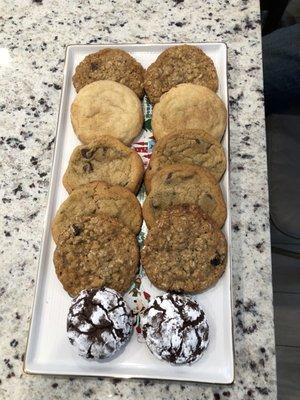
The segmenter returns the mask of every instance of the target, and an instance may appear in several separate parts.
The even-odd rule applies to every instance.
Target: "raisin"
[[[74,236],[78,236],[81,232],[82,230],[78,225],[72,224],[71,227],[71,231]]]
[[[98,64],[96,62],[92,62],[91,65],[91,70],[94,71],[98,68]]]
[[[92,158],[92,157],[94,153],[93,151],[86,148],[82,148],[84,149],[81,149],[81,154],[83,158],[88,159]]]
[[[216,266],[220,265],[221,261],[220,259],[220,255],[219,254],[217,255],[212,259],[211,258],[210,264],[215,267],[218,267]]]
[[[86,163],[83,167],[84,172],[89,173],[93,171],[93,167],[91,163],[87,162],[89,163]]]

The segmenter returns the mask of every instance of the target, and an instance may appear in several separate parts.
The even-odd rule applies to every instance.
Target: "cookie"
[[[155,146],[145,176],[144,180],[147,192],[149,192],[151,187],[151,180],[154,174],[160,170],[164,165],[181,164],[185,164],[198,165],[205,168],[218,180],[220,180],[226,169],[226,157],[223,148],[218,141],[208,134],[200,129],[190,130],[183,130],[185,129],[177,131],[177,133],[166,135],[159,140]]]
[[[207,216],[203,213],[199,207],[190,205],[182,205],[169,208],[162,213],[150,230],[145,240],[143,248],[141,252],[141,263],[150,281],[157,287],[162,290],[169,291],[195,293],[200,292],[214,285],[222,275],[226,267],[227,251],[227,247],[226,240],[223,234]]]
[[[200,358],[207,347],[209,342],[209,328],[205,314],[197,302],[186,296],[180,296],[176,294],[167,293],[153,299],[144,313],[141,318],[143,336],[150,351],[158,358],[174,364],[190,364],[200,359]]]
[[[183,83],[191,83],[207,87],[215,92],[218,90],[218,76],[213,62],[199,47],[188,45],[180,45],[171,47],[164,51],[160,55],[154,63],[150,65],[145,74],[145,88],[147,95],[152,103],[157,103],[162,95],[176,85]]]
[[[225,105],[218,95],[206,87],[188,83],[179,85],[173,88],[162,96],[159,102],[153,107],[152,123],[153,135],[157,141],[164,136],[172,133],[177,130],[190,129],[202,129],[220,142],[222,138],[227,124],[227,113]]]
[[[63,184],[69,193],[80,186],[95,181],[102,181],[112,185],[118,185],[126,188],[133,192],[137,193],[143,178],[144,170],[142,159],[134,149],[129,148],[113,137],[107,136],[103,136],[97,140],[92,142],[88,145],[77,146],[74,150],[70,158],[68,167],[63,178]]]
[[[75,132],[81,142],[87,144],[99,138],[104,135],[109,135],[118,139],[127,145],[130,145],[142,129],[143,119],[143,114],[141,102],[134,92],[127,87],[119,83],[112,81],[106,81],[102,80],[91,83],[85,86],[80,90],[72,104],[71,109],[71,121]]]
[[[116,81],[130,88],[138,97],[142,98],[144,93],[144,68],[128,53],[120,49],[110,48],[106,48],[95,53],[89,54],[76,68],[75,73],[72,79],[76,91],[78,92],[85,86],[95,81],[104,80]]]
[[[139,232],[142,224],[142,215],[140,203],[132,192],[120,186],[110,186],[103,182],[93,182],[82,186],[72,192],[68,198],[61,204],[56,214],[52,224],[52,237],[57,244],[59,234],[69,227],[78,217],[87,216],[96,216],[99,212],[116,218],[131,230],[136,236]]]
[[[72,301],[67,318],[67,333],[70,343],[77,348],[79,355],[87,359],[94,359],[98,360],[112,358],[121,348],[125,346],[129,339],[133,328],[133,321],[132,314],[121,295],[112,289],[107,288],[82,290],[79,295]]]
[[[72,296],[76,296],[81,290],[86,289],[104,287],[110,287],[118,292],[122,293],[128,290],[135,277],[139,262],[139,249],[135,235],[125,226],[116,219],[104,214],[99,214],[94,217],[83,217],[79,218],[70,226],[59,235],[57,246],[54,253],[54,263],[57,276],[66,291]]]
[[[198,166],[175,164],[163,167],[163,168],[153,176],[151,183],[151,190],[143,205],[143,216],[147,224],[148,228],[152,228],[156,220],[164,210],[173,205],[188,204],[198,205],[205,213],[213,219],[218,227],[222,227],[225,221],[227,212],[221,189],[213,176],[206,170]]]

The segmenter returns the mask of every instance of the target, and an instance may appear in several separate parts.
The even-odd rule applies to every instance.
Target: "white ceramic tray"
[[[221,185],[227,206],[228,216],[224,229],[228,244],[228,264],[225,273],[214,287],[201,294],[194,296],[206,312],[210,327],[210,343],[207,350],[199,361],[189,366],[173,366],[157,359],[150,353],[138,332],[138,325],[131,339],[124,351],[112,360],[102,362],[88,361],[78,356],[75,349],[69,344],[66,334],[66,317],[71,299],[63,289],[56,276],[52,259],[55,246],[50,233],[51,221],[56,211],[67,195],[62,183],[62,177],[73,149],[79,143],[73,131],[70,119],[70,106],[76,94],[71,80],[76,66],[85,56],[108,46],[92,45],[72,45],[67,47],[64,73],[64,77],[57,129],[56,142],[51,180],[43,234],[32,317],[24,366],[25,373],[40,374],[98,376],[105,376],[127,378],[134,377],[220,383],[232,383],[234,376],[234,369],[232,327],[231,286],[231,247],[230,228],[229,179],[228,168],[222,180]],[[195,43],[214,61],[219,77],[219,95],[227,105],[227,49],[225,43]],[[109,46],[121,48],[129,52],[145,67],[152,63],[162,51],[171,45],[136,45]],[[140,308],[145,304],[149,293],[151,297],[162,293],[152,286],[141,270],[139,288],[139,279],[126,298],[130,304]],[[146,121],[145,129],[134,145],[144,158],[146,164],[153,141]],[[222,143],[224,147],[229,165],[229,135],[227,129]],[[144,100],[145,120],[151,119],[151,107]],[[139,239],[145,235],[146,231],[145,225]],[[144,197],[142,192],[140,198]]]

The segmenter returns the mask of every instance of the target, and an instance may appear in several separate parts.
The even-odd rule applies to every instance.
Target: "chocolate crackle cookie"
[[[69,227],[78,217],[87,216],[96,216],[99,212],[116,218],[131,230],[134,234],[138,234],[140,230],[142,222],[142,216],[141,207],[139,202],[134,194],[128,190],[120,186],[111,186],[103,182],[93,182],[82,186],[72,192],[68,198],[61,204],[56,214],[52,224],[52,233],[54,241],[57,243],[59,234]]]
[[[63,178],[63,183],[66,189],[69,193],[80,186],[95,181],[103,181],[111,185],[118,185],[126,188],[133,192],[137,193],[144,175],[144,166],[141,158],[134,149],[129,148],[113,137],[108,136],[104,136],[92,142],[88,145],[77,146],[74,150],[70,158],[69,164]]]
[[[89,54],[77,67],[73,79],[73,84],[77,92],[85,86],[95,81],[104,80],[109,80],[118,82],[130,88],[138,97],[142,98],[144,93],[143,85],[144,83],[144,68],[128,53],[120,49],[112,48],[106,48],[95,53]]]
[[[151,180],[154,174],[160,170],[164,165],[181,164],[185,164],[198,165],[205,168],[218,180],[220,180],[226,168],[226,157],[222,145],[210,135],[200,129],[190,130],[177,130],[177,133],[170,134],[163,137],[159,140],[155,146],[144,179],[147,192],[149,192],[151,188]]]
[[[218,227],[222,227],[225,221],[227,212],[226,207],[221,190],[218,183],[212,175],[206,170],[198,166],[190,165],[173,164],[164,167],[153,176],[151,183],[151,190],[143,205],[143,216],[149,228],[152,228],[156,220],[160,215],[162,211],[173,205],[188,204],[198,205],[208,216],[212,218]]]
[[[206,87],[188,83],[176,86],[162,96],[159,102],[153,108],[152,122],[153,134],[157,141],[164,136],[172,133],[177,130],[190,129],[202,129],[220,142],[222,138],[227,124],[227,111],[225,105],[218,95]]]
[[[182,205],[171,207],[162,213],[150,230],[145,240],[143,248],[141,252],[141,263],[148,277],[152,283],[160,289],[168,291],[185,292],[193,293],[202,291],[210,287],[216,283],[222,275],[226,267],[227,251],[227,245],[226,240],[223,234],[215,225],[212,220],[203,213],[199,207],[191,205]]]
[[[207,87],[216,93],[218,86],[218,76],[213,62],[202,50],[195,46],[187,45],[180,45],[171,47],[161,53],[155,62],[148,67],[145,76],[145,89],[149,98],[152,103],[157,103],[162,95],[176,85],[183,83],[192,83]]]
[[[94,359],[98,360],[103,359],[110,358],[118,352],[128,341],[132,332],[133,324],[133,319],[131,313],[122,296],[115,291],[109,288],[104,288],[100,289],[96,288],[94,289],[84,290],[72,301],[67,318],[67,333],[70,343],[76,347],[80,356],[89,359]]]
[[[135,138],[141,131],[143,122],[143,114],[141,102],[134,92],[127,87],[117,82],[106,80],[91,83],[85,86],[80,90],[72,104],[71,109],[71,121],[75,132],[81,142],[86,144],[104,135],[110,135],[120,140],[127,145],[131,144]]]
[[[72,296],[76,296],[81,290],[90,288],[107,286],[121,293],[125,292],[130,286],[136,274],[139,262],[139,249],[135,235],[117,219],[101,213],[94,217],[83,217],[79,218],[70,226],[59,235],[57,246],[54,255],[54,263],[57,275],[65,290]]]
[[[158,358],[169,362],[173,364],[189,364],[195,362],[200,358],[207,347],[209,342],[209,328],[205,314],[197,302],[188,297],[175,294],[166,293],[153,299],[146,310],[141,319],[143,336],[146,339],[146,343],[151,352]]]

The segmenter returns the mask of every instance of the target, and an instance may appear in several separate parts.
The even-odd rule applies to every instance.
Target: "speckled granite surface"
[[[74,1],[70,2],[17,0],[13,2],[5,1],[0,4],[0,113],[1,216],[0,343],[0,399],[7,399],[120,399],[228,399],[276,399],[276,389],[270,251],[268,217],[268,203],[261,60],[261,44],[258,2],[247,0],[217,1],[209,2],[189,0],[165,1],[151,0],[121,1]],[[64,60],[65,46],[70,43],[149,42],[165,42],[169,41],[226,41],[229,48],[229,67],[231,146],[231,162],[233,231],[232,235],[233,259],[234,324],[236,376],[234,385],[220,387],[211,385],[159,382],[138,380],[128,381],[101,379],[67,379],[24,375],[22,371],[22,359],[24,354],[31,309],[50,172]]]

